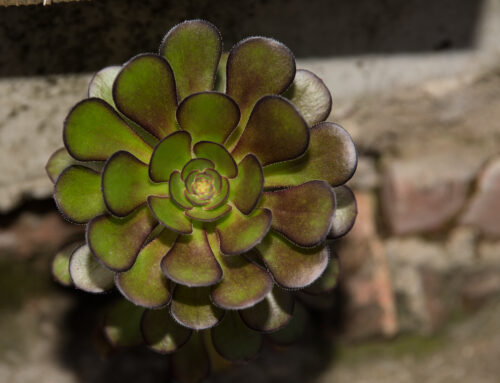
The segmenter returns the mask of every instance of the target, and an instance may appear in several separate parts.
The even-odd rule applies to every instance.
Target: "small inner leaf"
[[[222,145],[211,142],[206,141],[202,141],[195,144],[193,150],[195,154],[198,158],[205,158],[211,160],[215,164],[215,168],[220,174],[229,178],[233,178],[237,176],[238,172],[238,169],[234,160],[231,155]]]
[[[228,179],[224,177],[221,182],[222,187],[218,190],[216,189],[217,193],[211,200],[210,203],[203,207],[203,209],[208,210],[213,210],[218,208],[224,204],[227,200],[229,195],[229,183]],[[216,188],[217,187],[215,185],[214,188]]]
[[[206,210],[205,207],[195,207],[191,210],[185,212],[184,214],[194,220],[205,222],[213,222],[218,220],[222,218],[231,212],[232,208],[231,206],[226,204],[217,208],[209,210]]]
[[[80,289],[90,293],[102,293],[111,289],[114,288],[114,273],[110,270],[104,267],[95,259],[87,245],[83,245],[74,251],[70,258],[69,267],[71,278],[75,286]]]
[[[184,166],[191,158],[191,137],[188,132],[179,131],[171,134],[158,143],[153,152],[150,165],[149,173],[152,180],[157,182],[168,181],[172,172],[176,170],[181,171]]]
[[[178,204],[181,208],[186,209],[191,209],[192,205],[187,199],[184,194],[185,188],[185,184],[182,179],[179,171],[175,171],[171,173],[169,184],[169,190],[170,196],[174,202]]]
[[[199,158],[195,158],[197,159],[193,159],[186,163],[182,170],[181,175],[182,179],[185,180],[188,175],[192,172],[196,170],[202,171],[209,168],[214,169],[215,169],[215,164],[211,161],[209,159]]]
[[[169,197],[161,197],[151,196],[146,200],[151,211],[157,219],[160,222],[169,229],[181,234],[188,234],[192,232],[192,225],[190,220],[183,214],[183,210]]]

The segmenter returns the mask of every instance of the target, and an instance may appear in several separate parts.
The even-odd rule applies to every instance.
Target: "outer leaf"
[[[202,92],[193,94],[185,98],[180,104],[177,110],[177,119],[182,129],[187,131],[192,135],[194,142],[203,141],[208,141],[222,144],[227,139],[238,123],[240,116],[239,108],[235,101],[225,94],[218,92]]]
[[[232,255],[240,254],[249,250],[261,242],[264,237],[268,232],[270,228],[272,219],[272,214],[270,210],[259,208],[247,216],[240,213],[237,209],[233,209],[229,215],[217,224],[216,230],[219,237],[221,251],[225,254]]]
[[[309,129],[305,121],[300,114],[290,102],[281,96],[265,96],[257,102],[251,114],[245,129],[232,153],[236,160],[240,160],[249,153],[253,153],[259,159],[263,166],[279,162],[295,159],[304,153],[308,147],[309,141]]]
[[[193,93],[213,89],[215,78],[215,74],[222,50],[222,42],[220,34],[216,27],[206,21],[200,20],[189,20],[177,25],[168,32],[163,41],[160,47],[160,54],[165,57],[172,67],[175,77],[179,99],[181,100]]]
[[[231,310],[236,310],[250,307],[262,301],[272,288],[273,282],[266,270],[256,264],[251,262],[243,256],[228,256],[220,253],[217,237],[212,233],[209,238],[212,249],[215,249],[214,254],[223,272],[223,278],[220,283],[213,287],[211,293],[211,298],[214,304],[224,309]]]
[[[149,173],[152,180],[157,182],[168,181],[172,172],[176,170],[181,171],[184,166],[191,158],[191,135],[187,132],[178,131],[171,134],[158,143],[154,150],[151,160]]]
[[[141,325],[142,332],[145,343],[153,350],[162,354],[169,354],[176,351],[184,345],[189,339],[191,337],[192,331],[176,323],[174,319],[171,316],[168,308],[157,310],[146,310],[142,316]]]
[[[285,92],[284,96],[289,99],[297,108],[310,127],[311,126],[325,120],[330,114],[332,106],[332,99],[328,89],[322,80],[310,71],[301,69],[296,71],[295,77],[293,82],[289,89]]]
[[[305,331],[308,320],[308,314],[305,308],[301,304],[297,302],[294,308],[294,312],[292,317],[288,324],[278,331],[268,335],[272,342],[284,346],[291,345],[302,337]]]
[[[175,203],[180,207],[184,209],[191,209],[192,205],[186,198],[184,193],[185,189],[185,184],[181,177],[181,173],[179,171],[175,171],[171,173],[169,184],[169,192],[170,196]]]
[[[84,245],[74,251],[70,258],[69,267],[71,278],[75,286],[80,289],[90,293],[102,293],[114,288],[114,273],[100,264],[93,256],[88,246]]]
[[[56,281],[64,286],[69,286],[74,285],[69,271],[69,264],[70,258],[75,249],[82,245],[78,243],[73,243],[62,248],[59,252],[58,251],[52,261],[51,267],[51,271],[53,276]]]
[[[124,150],[129,152],[134,155],[142,161],[148,163],[151,156],[152,148],[144,140],[137,135],[113,109],[109,104],[102,100],[97,98],[90,98],[82,101],[74,106],[65,120],[63,135],[65,146],[73,158],[84,161],[104,161],[114,153],[120,150]]]
[[[209,376],[210,372],[210,361],[208,357],[207,352],[202,340],[202,332],[194,332],[186,345],[177,352],[173,353],[171,361],[172,365],[172,376],[181,383],[199,383]]]
[[[272,227],[283,234],[292,241],[300,246],[309,247],[314,246],[325,239],[330,229],[332,219],[335,209],[335,197],[329,185],[323,181],[311,181],[304,184],[288,189],[284,189],[273,192],[265,192],[262,197],[261,206],[265,207],[271,210],[273,215]]]
[[[113,98],[119,111],[159,139],[161,139],[177,130],[176,126],[175,113],[177,102],[174,77],[172,70],[168,62],[160,56],[152,54],[142,54],[133,58],[125,65],[116,78],[113,87]]]
[[[104,265],[113,270],[118,271],[124,271],[129,269],[133,264],[144,242],[155,226],[155,221],[148,208],[145,206],[136,210],[128,216],[124,218],[118,218],[105,215],[97,217],[90,221],[87,227],[87,241],[92,252]]]
[[[211,161],[207,159],[201,158],[195,158],[197,159],[193,159],[187,163],[185,165],[183,168],[181,173],[181,177],[185,180],[188,175],[192,172],[196,170],[202,171],[205,169],[213,169],[215,168],[215,164]]]
[[[215,90],[220,92],[224,92],[226,88],[226,68],[228,56],[229,56],[229,52],[223,52],[221,55],[216,74],[216,78],[214,88]]]
[[[144,204],[149,195],[168,195],[168,188],[167,184],[161,184],[152,182],[148,175],[148,166],[129,153],[123,151],[119,151],[111,156],[106,163],[102,175],[102,189],[104,200],[109,211],[116,216],[123,217],[129,214],[140,205]]]
[[[136,261],[130,270],[117,274],[115,281],[116,285],[124,296],[135,304],[148,308],[157,308],[165,305],[170,301],[171,295],[169,283],[164,274],[162,273],[160,264],[162,259],[170,249],[177,238],[177,234],[172,232],[165,228],[156,238],[147,245],[143,247],[137,257]]]
[[[102,99],[114,108],[116,108],[113,98],[112,92],[113,84],[118,74],[122,68],[121,66],[109,66],[95,73],[91,80],[89,84],[88,93],[88,97],[94,97]]]
[[[136,306],[124,299],[120,299],[112,306],[108,310],[104,319],[104,333],[109,342],[114,346],[123,347],[129,347],[138,345],[143,342],[142,335],[140,329],[140,323],[144,310],[144,308]]]
[[[251,37],[240,42],[232,48],[227,61],[227,78],[226,93],[234,99],[240,107],[242,116],[238,129],[233,136],[236,141],[248,120],[249,115],[256,102],[262,97],[271,94],[280,94],[288,88],[292,82],[295,74],[295,60],[290,50],[284,45],[273,39],[261,37]]]
[[[205,207],[195,207],[191,210],[185,211],[185,215],[194,220],[205,222],[213,222],[218,220],[222,218],[231,212],[232,208],[231,206],[226,204],[214,209],[209,210],[205,210]]]
[[[296,160],[281,164],[275,164],[264,169],[265,179],[265,187],[282,187],[294,185],[298,185],[311,180],[324,180],[333,186],[341,185],[351,178],[357,166],[357,156],[354,144],[350,136],[343,128],[336,124],[328,122],[323,122],[316,125],[310,129],[311,136],[309,148],[304,156]]]
[[[256,356],[262,346],[262,335],[252,330],[245,326],[237,312],[233,311],[227,313],[219,325],[211,329],[211,336],[214,347],[219,354],[225,358],[232,361],[245,360],[249,360]]]
[[[102,162],[83,162],[73,159],[69,154],[65,148],[60,148],[53,153],[48,160],[45,168],[48,175],[52,182],[55,183],[60,174],[67,168],[72,165],[80,165],[88,167],[96,171],[100,172],[102,168],[103,164]]]
[[[230,153],[222,145],[211,142],[203,141],[196,144],[193,149],[195,155],[199,158],[205,158],[211,160],[215,164],[215,168],[219,174],[231,178],[235,178],[238,174],[238,169],[236,164]]]
[[[182,325],[191,329],[198,330],[202,330],[210,328],[216,325],[220,320],[224,313],[222,310],[212,305],[209,298],[209,287],[201,287],[193,288],[180,285],[177,285],[174,290],[173,300],[171,304],[171,313],[175,320]]]
[[[328,235],[331,238],[338,238],[348,233],[354,224],[357,214],[357,204],[353,192],[346,186],[341,185],[333,189],[336,197],[336,209],[332,221],[331,229]]]
[[[312,284],[304,289],[303,291],[309,294],[314,294],[314,295],[327,293],[331,291],[336,287],[339,280],[340,274],[340,264],[338,256],[333,252],[331,244],[329,246],[331,252],[330,261],[328,265],[322,275]]]
[[[277,331],[285,326],[290,320],[292,316],[294,305],[293,295],[290,293],[275,286],[272,291],[268,294],[264,300],[257,304],[247,309],[240,312],[241,317],[247,326],[253,330],[268,333]]]
[[[169,197],[160,197],[150,196],[147,200],[148,206],[158,221],[171,230],[181,234],[188,234],[192,232],[192,226],[191,222],[184,214],[182,209]]]
[[[63,215],[73,222],[78,223],[84,223],[106,211],[101,191],[101,179],[100,174],[86,167],[78,165],[73,165],[63,171],[56,181],[54,195],[55,202]]]
[[[205,231],[199,227],[195,226],[191,235],[186,235],[180,236],[174,245],[162,260],[161,265],[163,271],[168,278],[180,284],[188,286],[208,286],[216,283],[222,278],[222,270],[215,258],[208,241]]]
[[[314,248],[308,249],[300,248],[292,244],[275,232],[271,231],[257,248],[264,262],[278,284],[285,288],[294,289],[303,288],[311,284],[321,276],[328,264],[329,256],[328,248],[324,245]]]
[[[238,176],[230,181],[230,201],[243,213],[248,215],[254,210],[262,194],[264,181],[264,175],[262,167],[258,159],[252,154],[247,154],[238,165]]]

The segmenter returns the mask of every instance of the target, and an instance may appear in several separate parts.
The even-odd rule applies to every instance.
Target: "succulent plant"
[[[96,294],[117,288],[125,299],[119,299],[105,316],[104,332],[113,345],[133,345],[143,341],[158,353],[172,353],[173,374],[187,381],[199,380],[210,370],[205,348],[229,360],[249,359],[259,351],[264,335],[277,342],[287,343],[295,338],[304,319],[303,307],[295,303],[296,290],[315,295],[334,287],[339,268],[326,239],[341,237],[352,227],[356,213],[354,196],[344,184],[352,175],[358,161],[350,135],[339,125],[325,121],[331,110],[331,95],[322,81],[308,70],[296,70],[294,57],[286,46],[270,38],[250,37],[236,44],[229,53],[223,53],[220,33],[211,23],[194,19],[175,26],[166,35],[157,54],[140,54],[123,65],[102,69],[90,81],[88,97],[74,106],[65,120],[63,133],[64,147],[55,152],[47,163],[47,172],[55,185],[54,198],[62,215],[71,222],[86,225],[86,243],[64,249],[54,258],[53,273],[60,282]]]

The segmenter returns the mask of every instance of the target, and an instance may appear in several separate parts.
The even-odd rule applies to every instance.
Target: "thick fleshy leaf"
[[[243,214],[250,214],[256,206],[262,194],[264,181],[264,176],[262,167],[258,159],[252,154],[247,154],[238,165],[238,176],[230,181],[230,200]]]
[[[177,119],[181,128],[187,131],[192,135],[194,142],[207,141],[223,144],[228,137],[237,125],[240,118],[240,113],[238,105],[230,97],[223,93],[215,92],[203,92],[190,95],[179,105],[177,112]]]
[[[218,220],[222,218],[231,212],[232,208],[231,206],[226,204],[215,209],[205,210],[205,207],[195,207],[191,210],[185,211],[185,215],[190,218],[194,220],[205,222],[213,222]]]
[[[115,108],[116,108],[113,98],[112,92],[113,84],[118,74],[122,68],[121,66],[109,66],[95,73],[89,84],[88,93],[88,97],[94,97],[102,99]]]
[[[176,285],[171,306],[171,314],[177,322],[186,327],[196,330],[201,330],[210,328],[214,326],[219,322],[223,315],[224,311],[212,305],[209,297],[210,287],[188,287],[180,285]]]
[[[351,178],[357,166],[357,156],[354,144],[350,136],[343,128],[336,124],[328,122],[323,122],[316,125],[310,129],[310,141],[309,148],[304,156],[296,160],[281,164],[277,164],[264,168],[265,180],[265,187],[284,187],[294,185],[298,185],[311,180],[324,180],[333,186],[341,185]]]
[[[151,159],[149,173],[152,180],[157,182],[168,181],[172,172],[176,170],[181,171],[184,166],[191,158],[191,137],[188,132],[179,131],[171,134],[158,143],[154,150]]]
[[[224,146],[216,143],[205,141],[201,141],[194,145],[193,151],[198,158],[205,158],[211,160],[215,164],[215,168],[220,175],[232,178],[236,177],[238,173],[238,169],[236,164],[234,160],[231,155]]]
[[[211,200],[210,199],[210,203],[203,207],[204,209],[209,210],[213,210],[218,208],[224,204],[227,200],[229,195],[230,188],[228,179],[225,177],[221,179],[221,186],[219,190],[217,190],[217,195],[213,196]],[[214,187],[217,189],[215,185]]]
[[[267,96],[260,99],[256,104],[251,114],[245,129],[242,134],[232,153],[234,158],[239,161],[249,153],[255,154],[263,166],[279,162],[295,159],[304,153],[308,147],[309,141],[309,129],[306,122],[290,101],[280,96]]]
[[[156,223],[148,208],[145,206],[136,210],[128,216],[124,218],[119,218],[106,215],[97,217],[90,221],[87,227],[87,241],[93,253],[104,265],[113,270],[118,271],[124,271],[129,269],[133,264],[144,242],[153,229]]]
[[[226,313],[223,319],[219,325],[211,329],[211,336],[214,347],[219,354],[225,358],[232,361],[247,360],[251,359],[256,356],[262,346],[262,334],[248,328],[244,323],[236,311],[231,311]]]
[[[85,223],[91,219],[105,212],[106,210],[101,191],[101,178],[100,174],[86,167],[78,165],[72,165],[61,173],[56,182],[54,192],[54,199],[59,209],[66,218],[76,223]]]
[[[199,383],[209,376],[211,368],[209,358],[204,344],[202,338],[202,332],[193,332],[193,333],[186,345],[172,355],[171,362],[172,374],[175,379],[181,383]]]
[[[216,230],[219,237],[221,251],[225,254],[232,255],[240,254],[249,250],[262,241],[262,239],[268,232],[271,226],[272,214],[269,209],[255,209],[249,216],[240,213],[238,209],[233,209],[229,215],[216,225]]]
[[[51,267],[51,271],[53,276],[56,281],[64,286],[69,286],[74,285],[69,271],[69,266],[70,258],[72,254],[77,248],[81,246],[81,243],[73,243],[66,246],[56,253],[56,254],[52,261]]]
[[[104,320],[104,333],[109,342],[114,346],[121,347],[129,347],[138,345],[144,343],[140,329],[140,324],[144,309],[144,308],[135,305],[124,299],[120,299],[111,306],[106,313]]]
[[[181,100],[193,93],[203,91],[212,90],[214,85],[215,75],[222,50],[222,40],[219,32],[216,27],[207,21],[199,20],[189,20],[177,25],[168,32],[163,41],[160,47],[160,54],[165,57],[170,64],[174,72],[179,100]]]
[[[127,151],[134,155],[142,161],[148,163],[150,159],[152,151],[152,147],[146,143],[143,139],[134,132],[109,104],[102,100],[97,98],[90,98],[82,101],[74,106],[66,118],[64,125],[63,137],[66,148],[73,158],[84,161],[102,161],[106,160],[114,153],[121,150]]]
[[[328,249],[324,244],[318,247],[306,249],[296,246],[272,230],[257,248],[265,264],[274,277],[275,281],[284,288],[293,289],[303,288],[311,284],[321,276],[328,264],[329,258],[329,253]]]
[[[261,97],[272,94],[280,94],[287,89],[294,79],[295,71],[295,60],[290,50],[283,44],[273,39],[262,37],[250,37],[240,42],[232,48],[228,58],[227,65],[226,93],[236,101],[241,109],[242,116],[237,130],[230,139],[237,139],[248,120],[251,111],[255,104]]]
[[[102,266],[95,258],[87,245],[83,245],[74,251],[70,258],[69,267],[69,271],[73,282],[76,287],[84,291],[91,293],[102,293],[114,288],[114,273],[110,270]]]
[[[150,196],[147,200],[148,206],[158,221],[168,228],[180,234],[188,234],[192,232],[192,225],[190,220],[184,215],[184,211],[169,197],[162,197]]]
[[[344,185],[333,188],[336,198],[336,209],[332,221],[332,226],[328,236],[331,238],[337,238],[346,234],[353,227],[357,214],[357,206],[354,194],[347,186]]]
[[[306,310],[302,304],[296,302],[295,305],[293,315],[291,319],[288,324],[278,331],[268,335],[272,342],[280,345],[287,346],[292,344],[299,340],[303,335],[305,331],[308,320],[308,314]]]
[[[157,138],[161,139],[177,130],[175,113],[177,106],[177,97],[173,72],[168,62],[160,56],[153,54],[143,54],[135,57],[125,64],[116,78],[113,87],[113,98],[119,111]]]
[[[192,172],[196,170],[202,171],[209,168],[213,169],[215,168],[215,164],[211,161],[207,159],[199,158],[195,159],[193,159],[185,164],[185,165],[182,170],[181,175],[182,179],[186,180],[186,177]]]
[[[191,192],[186,189],[184,193],[184,195],[189,202],[194,206],[198,206],[197,207],[201,206],[208,205],[210,201],[209,199],[202,198]]]
[[[198,225],[194,225],[192,235],[181,235],[174,245],[164,258],[161,263],[162,270],[168,278],[180,284],[188,286],[208,286],[216,283],[222,278],[222,270],[215,258],[208,241],[207,234]]]
[[[310,71],[301,69],[296,71],[295,77],[293,82],[289,89],[285,92],[284,96],[290,100],[297,108],[310,127],[323,121],[329,116],[332,106],[332,99],[328,89],[322,80]]]
[[[164,308],[159,310],[146,310],[142,316],[141,325],[141,330],[145,343],[153,350],[162,354],[168,354],[176,351],[184,345],[189,339],[192,333],[192,331],[178,324],[171,316],[168,308]]]
[[[107,209],[116,216],[123,217],[129,214],[140,205],[144,204],[149,195],[168,195],[168,184],[155,183],[149,178],[148,171],[148,166],[129,153],[124,151],[120,151],[112,155],[107,161],[102,174],[102,191]]]
[[[266,270],[242,256],[228,256],[220,252],[217,236],[213,234],[209,234],[209,239],[216,258],[223,271],[223,278],[220,283],[213,287],[211,293],[212,302],[219,307],[229,310],[235,310],[244,309],[253,306],[264,298],[272,288],[273,282]]]
[[[53,153],[48,160],[45,168],[48,175],[52,182],[55,183],[59,175],[67,168],[72,165],[81,165],[92,169],[99,172],[101,171],[104,163],[100,161],[98,162],[84,162],[76,160],[69,155],[68,151],[64,148],[60,148]]]
[[[336,287],[339,280],[340,272],[340,264],[338,256],[333,252],[331,244],[326,244],[329,246],[331,255],[328,265],[322,275],[312,284],[304,289],[303,291],[309,294],[323,294],[332,291]]]
[[[247,326],[256,331],[268,333],[277,331],[285,326],[290,321],[294,307],[294,299],[292,294],[275,286],[272,291],[270,291],[263,301],[245,310],[240,311],[240,316]]]
[[[118,288],[125,297],[137,305],[149,308],[156,308],[166,305],[170,300],[171,294],[169,282],[161,270],[161,260],[170,249],[177,238],[177,234],[165,228],[161,234],[141,249],[132,268],[125,272],[117,274],[115,281]]]
[[[181,177],[181,173],[179,171],[175,171],[171,173],[169,184],[169,192],[173,202],[174,202],[182,208],[185,209],[191,209],[192,205],[186,198],[184,193],[185,189],[185,184]]]
[[[221,55],[219,63],[217,69],[214,90],[221,92],[225,92],[226,86],[226,71],[227,61],[229,54],[229,52],[223,52]]]
[[[326,238],[331,226],[331,222],[335,209],[335,197],[329,185],[323,181],[311,181],[299,186],[272,192],[264,192],[261,201],[261,206],[265,207],[271,210],[273,215],[272,228],[280,232],[292,241],[300,246],[307,247],[315,246]]]

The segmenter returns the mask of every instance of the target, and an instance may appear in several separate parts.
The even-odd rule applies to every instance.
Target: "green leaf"
[[[328,249],[324,244],[318,247],[306,249],[298,247],[276,233],[271,231],[257,247],[259,253],[266,266],[273,276],[275,281],[282,287],[290,289],[296,289],[303,288],[311,284],[321,276],[328,264],[329,258],[329,253]]]
[[[119,151],[112,155],[105,164],[102,175],[102,190],[106,206],[111,213],[117,216],[123,217],[129,214],[139,206],[145,203],[148,195],[168,196],[168,184],[155,183],[150,180],[148,173],[148,166],[129,153],[123,151]]]
[[[236,310],[250,307],[262,301],[272,288],[273,282],[266,270],[256,264],[251,262],[243,256],[228,256],[220,252],[217,238],[214,234],[210,234],[209,237],[210,244],[216,258],[223,271],[223,277],[220,283],[213,287],[211,293],[211,299],[214,304],[224,309],[231,310]]]
[[[173,72],[168,62],[160,56],[153,54],[141,54],[133,58],[123,66],[113,85],[113,98],[119,111],[157,138],[161,139],[177,130],[175,114],[177,106],[177,97]]]
[[[333,252],[331,244],[326,244],[329,246],[331,254],[329,263],[322,275],[312,284],[303,290],[306,293],[315,295],[327,293],[331,291],[336,287],[339,280],[340,274],[340,264],[338,256]]]
[[[171,134],[158,143],[153,152],[150,165],[150,176],[152,180],[157,182],[168,181],[172,172],[176,170],[181,171],[184,166],[191,158],[191,137],[188,132],[178,131]]]
[[[249,360],[256,356],[262,347],[262,335],[259,333],[250,329],[244,324],[236,311],[228,311],[219,325],[211,329],[211,336],[214,347],[219,354],[225,358],[232,361]]]
[[[72,165],[79,165],[87,167],[99,172],[102,170],[103,162],[84,162],[76,160],[70,156],[65,148],[60,148],[53,153],[48,160],[45,168],[48,175],[52,182],[55,183],[60,174],[67,168]]]
[[[161,265],[163,271],[167,277],[177,283],[188,286],[208,286],[217,283],[222,277],[222,270],[215,258],[212,250],[210,247],[205,231],[195,224],[192,235],[181,235],[174,245],[162,260]]]
[[[114,153],[121,150],[127,151],[134,155],[142,161],[148,163],[151,157],[152,149],[147,143],[134,132],[109,104],[104,101],[97,98],[90,98],[82,101],[75,105],[68,115],[65,121],[63,135],[65,146],[73,158],[84,161],[104,161]]]
[[[222,52],[220,60],[217,69],[215,82],[214,89],[217,91],[221,92],[225,92],[226,86],[226,69],[227,61],[229,54],[229,52]]]
[[[91,293],[102,293],[114,288],[114,273],[110,270],[104,267],[95,259],[87,245],[83,245],[75,250],[71,256],[69,264],[69,271],[73,282],[76,287],[84,291]]]
[[[124,299],[120,299],[111,306],[106,313],[104,320],[104,333],[109,342],[116,347],[129,347],[138,345],[144,343],[140,329],[140,324],[144,309],[144,308],[136,306]]]
[[[311,181],[304,184],[286,189],[279,190],[272,192],[264,192],[261,201],[261,206],[270,209],[273,215],[272,228],[280,232],[293,242],[304,247],[312,247],[323,241],[326,237],[330,229],[332,219],[335,209],[335,197],[329,185],[323,181]]]
[[[338,238],[348,233],[354,224],[357,214],[357,206],[354,194],[348,187],[344,185],[333,188],[336,198],[336,209],[332,221],[331,229],[328,235],[331,238]]]
[[[168,32],[163,41],[160,47],[160,54],[165,57],[172,67],[175,77],[179,99],[181,100],[193,93],[213,89],[215,78],[215,74],[221,54],[222,48],[222,42],[220,34],[216,27],[210,23],[202,20],[189,20],[177,25]]]
[[[241,214],[237,209],[233,209],[232,212],[216,225],[216,229],[220,242],[220,249],[224,254],[233,255],[244,253],[260,243],[269,230],[271,225],[272,215],[269,209],[255,209],[249,216]]]
[[[214,209],[209,210],[205,210],[205,207],[195,207],[191,210],[185,211],[185,215],[194,220],[205,222],[213,222],[218,220],[222,218],[231,212],[232,208],[231,206],[226,204]]]
[[[209,297],[210,287],[188,287],[180,285],[176,285],[173,295],[173,299],[171,305],[171,313],[175,320],[182,325],[194,330],[202,330],[210,328],[219,323],[225,312],[212,305]]]
[[[169,192],[173,202],[175,202],[180,207],[184,209],[192,209],[192,204],[186,198],[184,193],[185,189],[185,184],[181,177],[181,173],[178,171],[172,171],[169,182]]]
[[[284,327],[290,320],[292,316],[294,305],[294,299],[292,294],[275,286],[272,291],[270,291],[263,301],[245,310],[240,311],[240,315],[245,324],[250,328],[256,331],[267,333],[275,332]]]
[[[283,328],[278,331],[268,335],[272,342],[283,346],[287,346],[292,344],[299,340],[303,335],[305,331],[308,320],[308,314],[306,310],[302,304],[296,302],[295,305],[293,315],[290,321]]]
[[[238,176],[230,181],[230,201],[243,213],[248,215],[254,210],[262,194],[264,182],[264,176],[262,167],[258,159],[252,154],[247,154],[238,165]]]
[[[232,146],[236,142],[248,120],[251,111],[257,101],[265,95],[280,94],[290,86],[295,76],[295,60],[290,50],[284,45],[273,39],[261,37],[251,37],[241,41],[233,47],[228,57],[227,66],[226,93],[234,99],[240,107],[242,115],[238,128],[230,138],[227,147]]]
[[[66,246],[57,252],[51,263],[51,271],[53,276],[56,281],[64,286],[72,286],[73,284],[69,270],[69,266],[70,258],[72,254],[77,248],[82,245],[79,243],[73,243]]]
[[[192,231],[192,226],[191,222],[184,214],[182,209],[169,197],[162,197],[150,196],[147,200],[148,206],[158,221],[169,229],[181,234],[190,234]]]
[[[225,177],[221,179],[221,185],[217,191],[217,185],[214,185],[217,193],[210,201],[207,205],[202,208],[208,210],[213,210],[218,208],[224,204],[227,200],[229,195],[230,190],[229,183],[228,179]]]
[[[332,99],[328,89],[322,80],[310,71],[301,69],[296,71],[295,77],[293,83],[284,94],[297,108],[310,127],[325,120],[330,114],[332,107]]]
[[[106,211],[101,191],[101,178],[100,174],[86,167],[78,165],[72,165],[64,170],[58,178],[54,190],[54,198],[58,208],[65,217],[71,221],[77,223],[85,223]]]
[[[279,162],[295,159],[304,153],[308,147],[309,141],[309,129],[306,122],[292,104],[287,100],[280,96],[265,96],[257,102],[251,114],[245,129],[242,134],[240,139],[232,152],[233,157],[239,161],[249,153],[255,154],[263,166]]]
[[[121,66],[110,66],[105,68],[104,68],[94,74],[89,84],[88,93],[88,97],[92,98],[93,97],[99,98],[105,101],[114,108],[116,109],[112,93],[113,84],[118,74],[122,68]]]
[[[89,246],[93,253],[104,265],[113,270],[118,271],[124,271],[130,269],[134,263],[137,256],[144,242],[154,227],[156,222],[146,206],[136,210],[128,216],[124,218],[119,218],[107,215],[99,216],[90,221],[87,227],[87,239]]]
[[[209,168],[213,169],[215,168],[215,164],[211,161],[207,159],[200,158],[196,158],[186,163],[182,170],[181,175],[182,179],[185,180],[188,175],[192,172],[196,170],[202,171]]]
[[[141,249],[133,266],[127,271],[117,274],[115,281],[118,288],[125,297],[137,305],[149,308],[157,308],[165,305],[170,301],[171,295],[169,282],[161,270],[161,260],[170,249],[177,238],[177,234],[165,228],[157,237]]]
[[[205,158],[213,162],[218,173],[229,178],[235,178],[238,174],[238,169],[236,164],[234,160],[231,155],[224,146],[212,142],[202,141],[195,144],[193,150],[195,154],[198,158]]]
[[[351,178],[357,166],[357,156],[354,144],[350,136],[343,128],[336,124],[328,122],[323,122],[316,125],[309,130],[311,134],[309,148],[304,156],[296,160],[281,164],[277,164],[264,168],[265,180],[265,187],[285,187],[293,185],[298,185],[311,180],[324,180],[333,186],[341,185]]]
[[[194,332],[186,345],[172,355],[171,362],[172,374],[175,379],[181,383],[199,383],[209,376],[211,367],[210,366],[210,361],[202,339],[202,332]]]
[[[187,131],[192,135],[194,142],[207,141],[223,144],[236,126],[240,118],[240,113],[238,105],[230,97],[223,93],[215,92],[204,92],[193,94],[185,98],[180,104],[177,111],[177,119],[181,128]]]
[[[186,344],[186,342],[191,338],[192,331],[176,323],[174,319],[170,316],[169,308],[165,308],[158,310],[145,310],[141,322],[141,329],[145,343],[153,350],[162,354],[169,354],[176,351]]]

